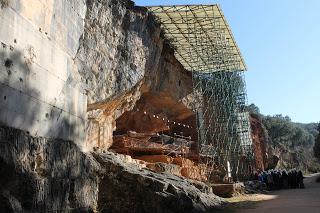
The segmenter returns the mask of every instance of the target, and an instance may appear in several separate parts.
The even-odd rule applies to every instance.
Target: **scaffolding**
[[[147,8],[160,20],[166,38],[174,48],[176,57],[184,67],[188,71],[192,72],[194,102],[193,107],[197,118],[198,146],[199,159],[209,167],[213,167],[217,165],[222,165],[230,176],[235,180],[242,179],[250,174],[253,167],[253,159],[252,142],[250,132],[249,114],[246,111],[246,92],[243,72],[246,70],[246,66],[234,38],[219,5],[176,5],[174,6],[152,6]],[[212,169],[208,169],[208,179],[210,179]]]

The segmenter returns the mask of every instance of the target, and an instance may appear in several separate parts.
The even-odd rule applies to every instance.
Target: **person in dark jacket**
[[[282,179],[281,177],[282,181],[282,188],[287,189],[289,188],[288,181],[288,174],[286,170],[283,170],[282,173]]]
[[[301,170],[300,169],[297,173],[297,187],[300,188],[304,188],[303,178],[304,180],[304,178]]]

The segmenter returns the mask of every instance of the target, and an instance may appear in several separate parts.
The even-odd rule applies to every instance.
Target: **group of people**
[[[304,188],[303,178],[304,180],[303,174],[300,170],[298,171],[295,169],[293,169],[289,171],[283,170],[273,170],[263,171],[259,173],[255,173],[255,179],[259,181],[260,183],[265,184],[268,190],[277,190],[281,189],[298,188]]]

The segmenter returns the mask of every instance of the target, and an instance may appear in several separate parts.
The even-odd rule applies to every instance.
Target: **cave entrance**
[[[178,156],[182,156],[190,158],[195,158],[197,151],[197,142],[196,117],[194,112],[183,104],[164,94],[163,94],[149,92],[142,95],[141,99],[136,104],[133,110],[126,112],[116,120],[116,129],[113,134],[113,144],[111,148],[113,150],[120,153],[127,154],[135,158],[146,155],[157,155]]]
[[[144,94],[131,111],[126,112],[116,120],[116,129],[113,133],[113,144],[110,149],[118,153],[130,155],[132,158],[145,161],[147,167],[157,172],[168,172],[177,175],[201,181],[207,181],[206,171],[205,170],[206,166],[200,164],[198,150],[198,138],[196,124],[196,114],[182,103],[165,94],[148,92]]]

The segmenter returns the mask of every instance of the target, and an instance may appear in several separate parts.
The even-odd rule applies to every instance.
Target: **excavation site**
[[[228,21],[220,5],[215,2],[211,4],[182,4],[146,6],[139,6],[134,1],[125,0],[0,0],[0,208],[0,212],[191,212],[221,212],[238,209],[235,198],[285,188],[283,178],[295,175],[297,182],[288,182],[287,188],[303,188],[303,176],[300,172],[300,156],[277,148],[272,141],[272,132],[259,113],[255,113],[248,103],[245,76],[248,69]],[[268,181],[268,177],[273,177],[272,186]]]

